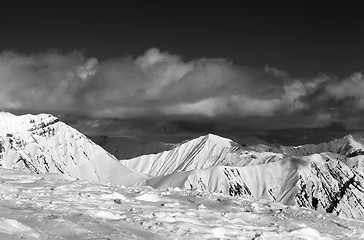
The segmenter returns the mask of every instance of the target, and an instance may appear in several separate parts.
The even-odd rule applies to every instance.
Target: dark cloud
[[[186,61],[179,56],[153,48],[136,58],[128,57],[105,60],[101,62],[94,58],[86,58],[82,53],[77,51],[66,54],[50,51],[33,55],[26,55],[10,52],[0,53],[0,109],[16,112],[49,112],[60,116],[90,134],[107,133],[116,135],[145,134],[195,134],[201,132],[223,132],[269,130],[291,128],[320,128],[338,123],[350,128],[362,128],[363,124],[361,120],[364,115],[364,78],[362,72],[356,72],[342,79],[324,73],[307,78],[294,78],[284,71],[268,66],[261,69],[255,69],[237,65],[225,59],[210,59],[204,58]]]
[[[208,121],[204,121],[198,120],[200,121],[176,120],[178,121],[174,121],[170,122],[169,126],[171,126],[175,134],[176,133],[180,133],[180,132],[201,134],[208,133],[213,133],[217,131],[218,129],[216,125],[218,124],[211,122],[213,121],[206,120]],[[166,129],[170,129],[170,127],[168,128],[164,128]]]

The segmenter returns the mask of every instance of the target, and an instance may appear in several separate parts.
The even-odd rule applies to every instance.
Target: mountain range
[[[140,143],[123,138],[94,137],[94,142],[81,133],[49,114],[15,116],[9,113],[0,112],[0,164],[2,168],[23,170],[34,174],[51,173],[61,173],[75,179],[119,185],[144,185],[156,188],[174,188],[216,193],[233,196],[267,200],[332,213],[349,218],[364,219],[364,155],[364,135],[356,134],[326,143],[295,146],[271,146],[266,142],[240,145],[229,139],[212,134],[205,135],[179,144],[171,144],[158,142],[150,143]]]

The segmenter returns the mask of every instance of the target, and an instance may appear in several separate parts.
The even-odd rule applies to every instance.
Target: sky
[[[364,75],[364,40],[362,12],[360,6],[329,3],[330,5],[302,2],[280,4],[259,2],[240,5],[205,2],[163,2],[145,3],[141,1],[126,2],[118,5],[110,3],[78,3],[63,1],[39,1],[25,4],[17,1],[3,5],[6,10],[0,17],[0,110],[18,114],[29,113],[49,112],[89,135],[138,136],[169,136],[201,134],[211,132],[229,136],[255,135],[272,142],[301,142],[333,137],[364,128]]]

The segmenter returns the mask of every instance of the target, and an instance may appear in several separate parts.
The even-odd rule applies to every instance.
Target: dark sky
[[[30,3],[12,1],[3,5],[0,20],[0,109],[17,113],[32,112],[50,112],[90,134],[136,135],[183,134],[214,132],[230,135],[254,132],[273,141],[278,135],[276,129],[295,129],[296,136],[300,129],[311,129],[299,138],[306,139],[313,129],[324,129],[324,133],[364,128],[362,120],[364,115],[364,73],[364,23],[363,12],[361,6],[341,3],[320,4],[313,2],[270,3],[260,2],[235,4],[222,2],[159,2],[147,3],[143,1],[105,2],[38,1]]]
[[[237,4],[217,2],[172,2],[146,3],[142,1],[126,1],[122,3],[81,3],[62,1],[37,2],[28,4],[20,3],[4,8],[0,17],[1,34],[0,43],[0,50],[12,49],[22,52],[32,52],[43,51],[50,48],[65,51],[77,49],[86,51],[87,56],[101,59],[116,58],[130,54],[134,56],[142,54],[147,49],[154,47],[180,55],[186,60],[204,57],[222,57],[233,61],[238,64],[251,67],[261,67],[267,64],[286,71],[296,77],[311,76],[320,72],[332,73],[342,77],[362,69],[364,60],[364,40],[362,10],[360,6],[341,3],[319,4],[314,2],[310,3],[305,1],[286,4],[267,3],[263,2]]]

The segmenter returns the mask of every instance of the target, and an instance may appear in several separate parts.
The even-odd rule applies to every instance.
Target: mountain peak
[[[7,118],[15,119],[18,121],[22,122],[26,122],[28,119],[29,121],[33,120],[37,122],[42,121],[49,120],[53,120],[59,119],[51,114],[42,113],[33,115],[34,114],[17,115],[7,112],[1,111],[0,114],[0,118],[1,118],[4,120],[9,119]]]
[[[54,117],[53,115],[49,114],[42,113],[37,115],[28,114],[24,115],[20,115],[18,116],[11,113],[5,112],[0,112],[0,123],[1,127],[0,132],[21,132],[34,131],[32,130],[43,128],[52,124],[55,123],[59,122],[58,118]]]
[[[225,147],[231,147],[231,142],[234,142],[230,139],[226,138],[216,135],[209,133],[211,134],[206,135],[205,137],[209,140],[215,143]]]
[[[63,173],[75,178],[91,181],[96,181],[111,182],[115,184],[125,184],[133,182],[143,181],[145,176],[127,168],[114,157],[93,142],[81,133],[62,122],[50,114],[26,115],[17,116],[10,113],[0,112],[0,166],[6,168],[27,170],[33,173]]]

